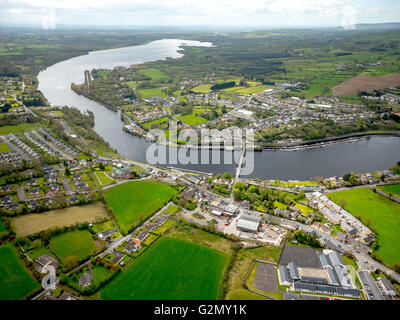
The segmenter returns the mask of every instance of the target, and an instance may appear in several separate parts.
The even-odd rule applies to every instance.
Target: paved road
[[[364,270],[359,270],[358,273],[360,280],[362,283],[364,288],[364,292],[369,300],[384,300],[384,298],[380,292],[374,280],[368,271]]]

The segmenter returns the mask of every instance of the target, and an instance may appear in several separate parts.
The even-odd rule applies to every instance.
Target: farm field
[[[342,83],[333,89],[337,95],[351,95],[356,94],[361,91],[370,91],[378,89],[387,88],[400,85],[400,74],[395,73],[384,76],[368,76],[360,75],[350,79]]]
[[[379,187],[377,188],[386,193],[392,193],[392,194],[400,196],[400,184],[396,184],[394,185],[378,186]]]
[[[149,69],[143,69],[138,71],[139,74],[145,75],[151,78],[152,81],[158,81],[169,80],[170,78],[169,76],[160,70],[159,69],[151,68]]]
[[[22,237],[49,229],[60,228],[86,222],[90,223],[98,221],[102,219],[109,218],[108,214],[101,203],[94,204],[83,206],[75,206],[63,209],[53,210],[36,214],[36,213],[19,216],[11,219],[12,226],[15,227],[17,237]]]
[[[39,285],[28,272],[13,247],[9,246],[0,246],[0,300],[9,300],[22,299],[34,290],[38,289]]]
[[[129,182],[110,188],[105,191],[105,198],[108,204],[111,208],[113,212],[117,222],[120,227],[122,232],[127,232],[131,227],[148,218],[169,201],[177,192],[176,190],[169,186],[149,180],[145,180],[141,181],[135,181]]]
[[[345,209],[355,216],[361,218],[362,223],[369,225],[376,230],[379,246],[378,250],[376,250],[376,254],[383,259],[383,261],[389,265],[400,262],[400,252],[394,244],[400,242],[400,235],[398,231],[400,224],[400,205],[383,197],[378,195],[368,188],[359,188],[348,190],[328,193],[329,198],[339,204],[341,200],[345,201]]]
[[[199,85],[191,89],[193,92],[198,93],[209,93],[211,86],[213,86],[213,84],[202,84],[200,85]]]
[[[217,111],[218,115],[222,114],[221,108],[210,108],[199,106],[195,106],[193,109],[192,113],[179,115],[177,117],[179,120],[189,125],[193,126],[208,122],[209,120],[200,116],[202,114],[206,112],[210,111],[214,109]]]
[[[39,128],[44,125],[37,123],[26,123],[22,124],[9,126],[1,126],[0,129],[0,135],[6,135],[10,133],[18,133],[35,130]]]
[[[189,300],[197,299],[212,300],[217,299],[219,295],[219,288],[223,271],[227,262],[227,255],[223,253],[213,249],[187,241],[170,238],[162,238],[158,240],[126,270],[121,273],[118,277],[101,290],[101,297],[106,300],[111,299],[131,300],[140,299],[157,300],[155,299],[176,300],[182,299]]]
[[[167,94],[160,90],[156,88],[150,88],[148,89],[137,89],[137,93],[140,98],[147,98],[156,96],[163,97],[167,97]]]
[[[208,122],[208,120],[198,115],[202,113],[207,110],[203,109],[194,109],[192,113],[188,114],[182,115],[177,116],[178,119],[183,122],[189,125],[193,126]]]
[[[161,130],[164,126],[166,128],[168,128],[168,123],[169,119],[168,117],[164,117],[156,120],[155,120],[144,123],[142,123],[142,126],[148,130],[152,129],[152,125],[155,124],[162,124]]]
[[[69,232],[56,236],[51,239],[49,244],[51,249],[55,252],[58,257],[62,260],[70,256],[77,256],[80,260],[85,258],[92,254],[96,251],[95,241],[93,240],[92,235],[89,231],[85,230],[81,231],[77,230],[75,231]]]

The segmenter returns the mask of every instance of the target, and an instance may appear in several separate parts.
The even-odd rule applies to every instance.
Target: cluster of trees
[[[36,177],[43,176],[43,162],[37,159],[32,159],[29,161],[25,159],[22,159],[18,167],[13,163],[5,161],[0,162],[0,176],[9,176],[5,179],[11,179],[5,183],[9,183],[20,182],[31,178],[31,176]]]
[[[188,104],[177,104],[170,107],[170,110],[172,114],[179,114],[177,113],[184,114],[189,114],[193,112],[193,106]]]
[[[352,185],[356,185],[358,184],[358,180],[357,176],[353,175],[355,174],[351,172],[349,173],[348,173],[343,176],[343,180],[351,184]]]
[[[273,213],[274,206],[274,202],[277,201],[283,204],[290,205],[294,204],[295,200],[299,200],[304,199],[305,195],[304,192],[300,192],[296,197],[290,196],[288,192],[273,189],[261,186],[247,185],[241,182],[237,182],[234,184],[233,193],[234,199],[237,201],[242,201],[247,200],[250,204],[250,208],[264,212]]]
[[[235,87],[236,84],[235,81],[232,81],[223,83],[219,84],[216,84],[212,86],[211,86],[210,90],[212,91],[216,91],[221,90],[228,88]]]
[[[33,123],[37,122],[37,118],[36,120],[31,114],[20,114],[22,115],[14,114],[5,114],[4,116],[0,117],[0,126],[4,126],[17,125],[25,123]]]
[[[315,248],[323,248],[323,247],[319,241],[318,242],[316,234],[310,235],[301,231],[298,231],[294,233],[294,236],[297,242],[297,243],[302,244]]]
[[[172,198],[173,203],[177,205],[178,206],[183,207],[188,210],[192,211],[196,209],[197,208],[197,204],[196,203],[193,199],[189,198],[184,198],[182,195],[178,194]]]
[[[28,96],[24,96],[23,99],[24,106],[25,105],[29,107],[32,106],[43,106],[47,104],[47,102],[46,100],[40,92],[36,92],[38,93],[32,93]]]

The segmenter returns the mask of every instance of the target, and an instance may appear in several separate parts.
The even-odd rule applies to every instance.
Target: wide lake
[[[146,162],[146,151],[151,144],[142,139],[122,131],[123,123],[120,118],[120,112],[114,112],[95,102],[77,94],[71,90],[70,86],[72,82],[79,84],[84,82],[84,71],[96,68],[112,69],[117,66],[127,66],[169,58],[179,58],[183,56],[182,49],[186,46],[198,46],[211,47],[212,43],[174,39],[164,39],[151,42],[145,45],[91,52],[88,54],[70,59],[54,64],[38,74],[39,88],[51,104],[55,106],[65,106],[75,107],[82,111],[91,110],[95,116],[95,130],[114,148],[124,157],[137,161]],[[351,171],[360,172],[367,172],[391,168],[400,158],[400,137],[377,136],[349,143],[344,142],[317,148],[293,151],[263,151],[254,153],[254,169],[250,177],[256,177],[262,179],[305,179],[320,176],[326,177],[344,174]],[[232,159],[232,152],[220,153],[221,164],[191,164],[185,165],[171,164],[171,166],[213,173],[228,172],[234,173],[235,165],[233,161],[224,161],[225,157]]]

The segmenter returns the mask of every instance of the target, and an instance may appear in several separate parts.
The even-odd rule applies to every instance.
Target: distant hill
[[[393,30],[400,29],[400,23],[398,22],[395,22],[391,23],[386,23],[368,24],[356,24],[356,29],[359,30]]]

